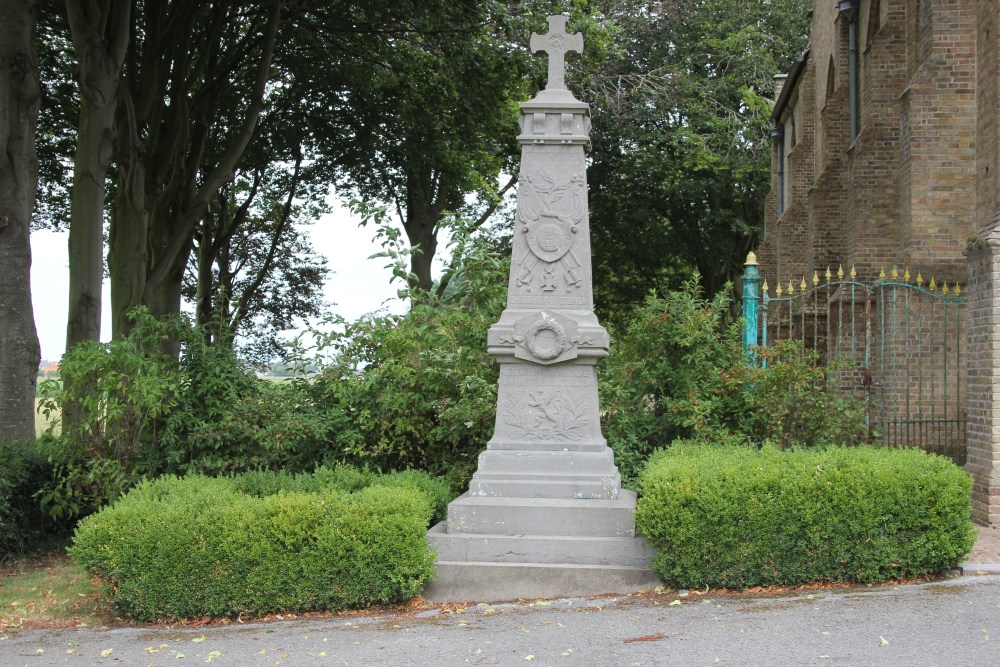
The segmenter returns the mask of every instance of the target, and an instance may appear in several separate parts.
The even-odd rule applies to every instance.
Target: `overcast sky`
[[[335,210],[309,228],[316,251],[326,257],[333,272],[325,287],[325,300],[335,305],[330,310],[349,319],[355,319],[366,313],[386,306],[396,313],[405,310],[405,305],[395,298],[399,283],[388,283],[392,273],[384,267],[387,262],[386,258],[366,259],[381,248],[372,241],[373,227],[361,228],[343,207],[335,204]],[[64,350],[68,302],[67,234],[36,230],[31,237],[33,259],[31,277],[34,313],[43,359],[57,360]],[[109,307],[103,307],[102,340],[110,337]],[[105,280],[103,301],[110,304],[109,286]],[[443,238],[438,248],[444,250]]]

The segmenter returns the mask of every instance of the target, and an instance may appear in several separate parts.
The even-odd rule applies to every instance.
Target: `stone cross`
[[[567,17],[563,15],[552,15],[548,17],[549,31],[546,35],[532,33],[530,39],[531,52],[546,51],[549,57],[548,62],[548,78],[546,90],[565,90],[564,76],[565,64],[565,53],[570,52],[582,53],[583,47],[583,38],[580,33],[566,34]]]

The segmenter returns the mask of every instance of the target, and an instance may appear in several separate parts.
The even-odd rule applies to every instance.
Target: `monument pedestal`
[[[500,363],[496,427],[467,492],[449,505],[447,519],[429,532],[428,541],[438,554],[438,575],[422,595],[431,602],[480,601],[634,592],[654,588],[660,581],[649,566],[653,553],[644,539],[634,534],[635,493],[620,488],[620,476],[601,431],[596,365],[608,352],[609,338],[593,312],[592,283],[585,154],[589,141],[589,106],[575,99],[563,84],[563,56],[567,50],[582,51],[582,36],[564,33],[566,17],[549,17],[550,31],[546,36],[532,35],[531,49],[549,51],[549,85],[533,100],[522,104],[521,130],[522,160],[507,307],[488,335],[488,350]]]

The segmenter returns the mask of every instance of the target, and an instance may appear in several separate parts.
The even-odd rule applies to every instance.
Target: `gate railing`
[[[870,440],[894,446],[918,446],[964,463],[966,369],[962,356],[965,337],[963,315],[965,301],[959,284],[937,283],[933,276],[926,285],[919,272],[912,283],[909,270],[893,267],[888,275],[883,268],[875,282],[861,282],[853,266],[845,275],[843,267],[813,273],[809,282],[805,276],[776,285],[772,297],[766,278],[761,276],[754,254],[749,253],[743,278],[744,350],[749,361],[756,364],[753,346],[767,347],[770,342],[787,339],[801,340],[806,347],[817,351],[826,364],[835,359],[843,370],[831,371],[831,381],[841,390],[859,396],[864,402]]]

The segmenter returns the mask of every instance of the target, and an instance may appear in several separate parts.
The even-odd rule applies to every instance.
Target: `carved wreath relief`
[[[578,173],[560,179],[541,168],[536,174],[521,174],[517,216],[520,232],[526,236],[527,248],[517,260],[519,270],[515,283],[529,292],[539,289],[543,292],[554,292],[561,289],[570,292],[582,287],[581,263],[573,249],[580,227],[585,222],[586,208],[584,199],[586,184],[583,175]]]
[[[588,421],[571,393],[565,390],[553,388],[540,388],[521,393],[504,401],[502,409],[502,421],[516,431],[518,436],[526,440],[555,440],[578,441],[585,437]]]

